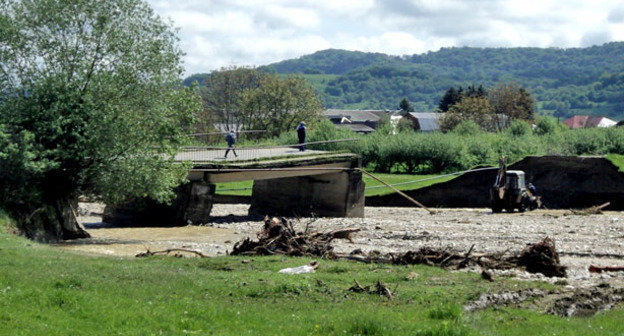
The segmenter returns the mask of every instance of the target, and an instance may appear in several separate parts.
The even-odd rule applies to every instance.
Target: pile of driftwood
[[[259,232],[257,242],[248,238],[235,244],[231,255],[272,255],[276,254],[294,256],[306,256],[345,259],[370,263],[385,263],[403,265],[423,264],[453,269],[459,269],[471,266],[479,266],[485,269],[499,269],[524,268],[529,272],[540,273],[550,277],[556,276],[565,277],[566,273],[566,268],[560,264],[554,241],[548,237],[537,243],[529,245],[518,254],[508,255],[507,251],[497,253],[479,254],[472,253],[474,245],[465,253],[458,253],[449,249],[438,249],[423,247],[418,250],[401,253],[394,253],[384,254],[373,252],[365,255],[358,249],[349,254],[334,253],[331,243],[333,239],[351,239],[352,234],[360,229],[347,229],[331,231],[326,233],[309,233],[307,229],[303,232],[296,232],[291,222],[283,218],[266,218],[263,229]]]
[[[271,218],[265,218],[263,229],[257,234],[259,240],[255,241],[248,238],[235,244],[231,255],[272,255],[276,254],[294,256],[301,256],[324,257],[331,258],[335,257],[331,243],[332,239],[346,239],[351,240],[351,234],[360,230],[358,229],[347,229],[331,231],[326,233],[309,233],[307,229],[303,232],[296,232],[293,227],[292,223],[285,219]]]
[[[560,264],[559,256],[556,250],[554,241],[547,237],[540,242],[529,245],[518,254],[507,255],[507,251],[483,254],[471,254],[474,244],[465,255],[446,249],[435,249],[427,247],[423,247],[418,250],[401,253],[391,253],[383,256],[375,253],[365,256],[358,251],[347,256],[339,256],[347,259],[370,263],[387,263],[403,265],[423,264],[453,269],[460,269],[470,266],[479,266],[485,269],[501,269],[524,268],[531,273],[541,273],[550,277],[566,277],[566,267]]]

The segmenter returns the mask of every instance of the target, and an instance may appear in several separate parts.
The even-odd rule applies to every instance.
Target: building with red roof
[[[604,117],[591,117],[586,115],[584,116],[574,116],[567,119],[562,122],[567,125],[571,129],[588,128],[595,127],[609,127],[616,126],[617,122],[608,118]]]

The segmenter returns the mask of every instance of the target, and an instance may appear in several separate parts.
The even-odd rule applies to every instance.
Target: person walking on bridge
[[[302,144],[299,147],[299,151],[305,151],[306,148],[304,144],[305,144],[306,132],[306,125],[304,121],[303,121],[296,127],[299,143],[300,144]]]
[[[226,149],[225,156],[223,157],[227,158],[227,155],[231,149],[236,158],[238,156],[234,148],[234,145],[236,141],[236,136],[234,132],[234,130],[230,130],[229,134],[228,132],[225,139],[228,145],[228,148]]]

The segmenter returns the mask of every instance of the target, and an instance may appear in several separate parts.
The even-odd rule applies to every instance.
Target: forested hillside
[[[310,55],[269,65],[262,68],[282,74],[302,74],[317,90],[327,108],[349,108],[372,109],[395,108],[405,95],[418,111],[430,111],[437,107],[440,98],[450,86],[482,85],[487,88],[499,82],[515,82],[526,88],[537,100],[540,113],[564,117],[573,114],[606,115],[618,120],[624,119],[624,43],[618,42],[586,48],[563,49],[553,48],[444,48],[439,51],[410,56],[392,56],[376,53],[368,53],[339,50],[323,50]]]

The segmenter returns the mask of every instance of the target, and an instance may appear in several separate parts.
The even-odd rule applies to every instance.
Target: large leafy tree
[[[269,137],[278,135],[283,132],[293,129],[299,121],[305,120],[309,122],[313,122],[319,119],[322,106],[313,89],[301,76],[290,76],[285,78],[269,73],[251,68],[234,67],[219,70],[204,76],[202,91],[202,97],[206,111],[202,115],[200,123],[204,129],[209,129],[218,124],[238,130],[266,130],[260,136]]]
[[[244,91],[241,95],[241,104],[244,112],[243,123],[245,128],[266,130],[266,136],[276,136],[284,132],[293,130],[299,121],[305,121],[309,123],[316,123],[321,117],[322,105],[316,96],[314,89],[300,76],[291,76],[284,79],[270,73],[264,77],[257,88]]]
[[[141,0],[0,0],[0,158],[0,205],[12,214],[26,233],[33,238],[48,239],[80,237],[86,234],[77,224],[73,207],[78,195],[92,195],[110,203],[120,202],[134,196],[149,197],[159,201],[166,201],[173,197],[172,189],[185,180],[185,166],[174,164],[171,158],[185,138],[188,126],[194,122],[193,113],[201,108],[201,102],[192,91],[179,88],[181,54],[175,32]]]
[[[214,129],[216,124],[221,124],[226,128],[232,128],[238,131],[242,129],[245,115],[242,110],[240,97],[243,91],[257,88],[267,75],[267,74],[253,68],[237,67],[232,67],[219,70],[203,76],[202,81],[201,95],[204,103],[204,110],[200,117],[199,123],[201,132],[208,132]]]
[[[501,122],[495,112],[487,97],[474,96],[476,97],[468,97],[461,99],[458,103],[454,104],[442,119],[441,122],[440,129],[444,131],[452,130],[461,123],[465,121],[472,121],[479,125],[483,129],[487,131],[498,131],[501,127]]]
[[[508,84],[500,83],[490,90],[488,95],[495,112],[500,115],[505,115],[509,120],[520,119],[528,121],[532,121],[536,110],[534,101],[530,94],[522,87],[516,84]]]

